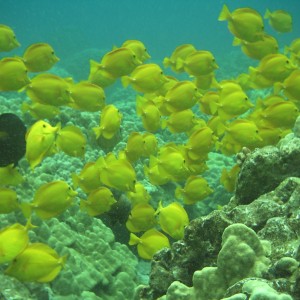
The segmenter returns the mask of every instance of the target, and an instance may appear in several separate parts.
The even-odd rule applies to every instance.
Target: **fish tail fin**
[[[26,113],[28,110],[29,112],[30,106],[27,102],[23,102],[21,106],[21,109],[22,113]]]
[[[175,190],[175,197],[178,199],[182,198],[182,188],[179,186],[177,186]]]
[[[123,87],[127,88],[130,83],[130,77],[128,76],[124,76],[122,77],[121,78],[121,82],[123,86]]]
[[[166,57],[163,59],[163,64],[165,68],[169,67],[171,65],[171,61],[170,58]]]
[[[22,212],[26,219],[30,220],[28,221],[30,222],[31,217],[33,209],[32,211],[32,207],[30,203],[23,202],[25,203],[21,203],[20,206]]]
[[[273,91],[275,95],[278,95],[283,88],[283,84],[280,82],[276,82],[275,84],[274,82]]]
[[[74,190],[75,188],[76,190],[79,185],[79,177],[76,173],[72,173],[71,176],[73,184]]]
[[[130,233],[129,245],[135,245],[140,243],[141,241],[141,239],[139,237],[132,233]]]
[[[176,70],[179,70],[183,68],[184,66],[184,60],[180,58],[179,57],[176,61]]]
[[[242,41],[242,40],[236,37],[234,37],[232,44],[232,46],[240,46]]]
[[[92,128],[92,129],[96,136],[96,140],[97,139],[102,135],[102,127],[96,127]]]
[[[230,19],[231,15],[229,10],[226,4],[224,4],[220,13],[219,18],[218,16],[218,21],[224,21]]]
[[[271,13],[269,9],[266,9],[266,11],[264,15],[264,19],[269,19],[271,15]]]

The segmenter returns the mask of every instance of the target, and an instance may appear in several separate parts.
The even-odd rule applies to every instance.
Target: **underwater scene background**
[[[300,299],[300,178],[300,123],[299,119],[300,83],[300,3],[296,1],[233,1],[171,0],[154,1],[122,0],[24,1],[0,0],[0,23],[10,27],[20,45],[5,51],[0,27],[0,202],[0,299],[49,299],[54,300],[81,299],[87,300],[126,299],[204,299]],[[29,46],[36,43],[50,44],[57,58],[46,71],[33,71]],[[261,22],[256,13],[237,10],[246,7],[256,10],[262,16],[264,28],[257,28],[258,38],[247,40],[244,22],[254,27]],[[10,66],[8,57],[27,68],[26,83],[20,86],[11,82],[21,74]],[[61,102],[49,92],[55,85],[54,80],[60,80],[67,87],[68,99]],[[26,127],[26,154],[6,163],[10,154],[15,156],[22,146],[17,137],[21,132]],[[181,44],[199,55],[195,61],[175,54]],[[263,32],[273,37],[271,45],[259,45],[254,51],[251,44],[262,39]],[[116,52],[119,47],[139,58],[134,64]],[[292,31],[279,32],[288,17],[292,17]],[[97,99],[85,97],[89,88],[97,90]],[[206,62],[198,76],[198,59]],[[285,10],[288,16],[272,14],[276,10]],[[142,78],[140,66],[147,65],[146,75]],[[252,57],[270,50],[270,54],[259,58]],[[145,46],[140,57],[132,49],[140,49]],[[181,86],[179,82],[186,86],[183,92],[174,88]],[[34,104],[48,105],[39,110]],[[46,73],[56,77],[37,77]],[[8,145],[6,137],[16,142]],[[275,39],[279,47],[271,48]],[[132,42],[132,48],[126,46],[126,41]],[[156,78],[156,70],[164,72]],[[175,114],[185,110],[184,116]]]

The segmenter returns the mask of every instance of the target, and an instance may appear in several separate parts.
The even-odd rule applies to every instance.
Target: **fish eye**
[[[54,55],[56,53],[53,51],[51,51],[51,54]]]
[[[136,58],[136,55],[134,53],[133,58]]]
[[[246,98],[243,100],[248,101],[248,97],[244,97]]]
[[[147,52],[147,49],[145,47],[144,51]]]
[[[160,74],[163,75],[163,71],[161,71]]]
[[[258,130],[255,131],[258,135],[259,131]]]
[[[44,127],[42,128],[46,128],[46,124],[41,125]]]
[[[289,60],[286,60],[286,63],[289,64]]]

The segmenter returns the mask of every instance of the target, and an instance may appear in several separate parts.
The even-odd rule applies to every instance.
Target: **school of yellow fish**
[[[144,63],[151,58],[144,44],[137,40],[127,40],[119,47],[115,47],[103,56],[100,62],[90,60],[90,73],[86,81],[76,82],[71,78],[62,78],[56,75],[46,73],[59,59],[50,45],[43,43],[31,44],[21,57],[5,57],[0,62],[0,92],[17,91],[26,93],[30,101],[22,104],[22,111],[28,112],[37,120],[27,131],[25,157],[32,171],[44,162],[45,157],[52,156],[61,151],[70,156],[84,158],[87,139],[78,126],[70,125],[65,127],[47,122],[59,114],[62,107],[67,106],[77,110],[89,112],[100,112],[99,126],[89,129],[93,136],[109,140],[116,136],[122,126],[123,114],[114,104],[106,105],[105,89],[120,79],[125,89],[129,86],[136,91],[136,112],[144,126],[144,132],[129,132],[126,147],[117,153],[110,153],[86,164],[78,174],[70,174],[73,183],[70,187],[65,181],[57,180],[40,186],[30,203],[20,202],[13,188],[24,180],[16,168],[11,165],[0,169],[0,214],[7,214],[20,209],[28,220],[26,225],[14,224],[0,230],[0,263],[8,265],[5,273],[22,281],[51,282],[59,273],[67,259],[43,243],[30,243],[28,232],[35,227],[31,222],[32,213],[44,220],[55,217],[77,202],[81,210],[91,216],[98,216],[113,209],[116,202],[112,191],[116,190],[125,193],[132,206],[131,212],[125,225],[130,232],[129,245],[136,245],[139,256],[144,259],[151,259],[156,252],[164,247],[170,247],[170,241],[183,239],[184,229],[190,222],[183,205],[194,205],[214,192],[201,174],[208,169],[206,163],[210,151],[218,151],[226,155],[234,155],[244,147],[251,149],[277,143],[281,137],[289,133],[299,113],[300,103],[300,38],[295,39],[281,54],[276,38],[264,32],[263,18],[256,10],[249,8],[240,8],[231,12],[225,4],[217,20],[227,22],[229,31],[233,34],[233,46],[239,46],[244,54],[254,60],[247,73],[218,82],[214,73],[218,66],[213,54],[207,50],[199,50],[190,44],[179,45],[169,57],[163,58],[163,67],[171,69],[174,74],[186,73],[188,79],[180,81],[174,76],[165,75],[161,66],[155,63]],[[144,175],[152,185],[163,185],[169,182],[175,183],[174,202],[163,206],[164,199],[156,199],[156,207],[150,204],[151,197],[144,185],[138,181],[134,165],[144,161]],[[284,33],[292,31],[292,19],[290,13],[280,10],[271,12],[267,10],[264,17],[276,32]],[[5,25],[0,25],[0,52],[6,52],[20,46],[12,29]],[[186,143],[168,143],[160,146],[155,133],[159,130],[168,130],[171,136],[180,133],[186,134]],[[221,182],[228,191],[232,192],[240,168],[236,165],[229,171],[224,169],[220,177]],[[270,88],[270,94],[262,99],[249,99],[248,90]],[[75,201],[79,188],[86,194],[86,198]],[[27,75],[36,72],[42,72],[34,76]]]

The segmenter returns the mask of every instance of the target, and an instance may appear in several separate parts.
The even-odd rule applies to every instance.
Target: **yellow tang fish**
[[[284,54],[287,54],[288,52],[293,53],[297,53],[295,54],[299,53],[300,49],[300,38],[297,38],[293,40],[289,46],[285,46],[284,49]]]
[[[14,260],[16,256],[20,254],[27,246],[29,242],[28,230],[34,227],[28,219],[26,226],[16,223],[10,226],[4,228],[0,230],[0,264],[2,264]]]
[[[299,115],[299,110],[295,104],[291,101],[281,101],[283,102],[278,102],[271,105],[266,108],[261,112],[261,116],[266,123],[266,125],[270,125],[270,127],[278,127],[287,129],[292,128],[296,120]]]
[[[237,119],[230,123],[226,129],[226,135],[230,136],[234,141],[241,145],[246,147],[251,148],[252,144],[258,141],[262,141],[262,139],[259,134],[259,131],[255,123],[252,121],[244,119]]]
[[[90,71],[88,79],[88,81],[101,87],[104,88],[113,84],[116,80],[112,75],[100,67],[102,66],[97,62],[93,60],[90,60]]]
[[[71,79],[68,78],[64,79],[58,76],[52,74],[48,74],[40,74],[34,77],[31,82],[26,88],[26,92],[28,96],[33,102],[37,102],[43,104],[52,105],[57,106],[66,105],[73,101],[71,97],[70,91],[70,87]]]
[[[235,91],[231,93],[225,97],[220,97],[219,103],[217,104],[218,106],[217,114],[219,115],[222,120],[228,120],[238,116],[246,112],[251,108],[255,106],[251,103],[251,102],[246,94],[241,90],[239,91]]]
[[[158,142],[156,137],[154,134],[147,132],[143,134],[144,142],[144,156],[149,157],[150,155],[154,155],[157,152],[158,148]]]
[[[165,145],[159,149],[159,156],[156,158],[150,155],[150,164],[151,168],[154,164],[157,164],[159,172],[163,175],[164,174],[174,181],[179,181],[183,180],[187,177],[188,173],[188,169],[186,165],[186,160],[185,153],[181,147],[172,143]]]
[[[260,62],[257,68],[249,67],[250,74],[250,78],[253,82],[259,86],[265,87],[272,86],[276,82],[282,82],[291,74],[293,70],[298,69],[292,62],[289,58],[282,54],[278,53],[279,54],[270,54],[264,57]],[[265,78],[270,85],[265,86]]]
[[[136,67],[134,71],[129,76],[125,76],[121,78],[122,84],[126,88],[130,83],[134,89],[139,92],[146,93],[153,93],[163,86],[168,80],[163,73],[163,72],[159,65],[155,64],[143,64],[143,65]]]
[[[97,160],[97,164],[100,170],[100,178],[101,182],[105,185],[125,192],[130,191],[135,191],[136,175],[135,171],[131,164],[125,159],[118,159],[110,152],[105,158],[103,157]]]
[[[185,227],[189,224],[189,219],[187,214],[185,210],[179,203],[175,202],[172,203],[165,207],[163,207],[161,202],[160,200],[159,205],[156,214],[158,215],[159,221],[160,226],[164,232],[171,236],[174,239],[178,240],[183,238],[184,236],[184,231]]]
[[[53,65],[59,61],[59,59],[55,54],[54,50],[53,49],[49,44],[45,43],[37,43],[29,46],[25,51],[22,58],[29,72],[41,72],[49,70]]]
[[[138,182],[135,185],[135,192],[127,192],[126,194],[131,203],[132,207],[133,207],[138,204],[145,204],[149,202],[151,197],[150,196],[149,194],[142,183]]]
[[[101,187],[97,189],[90,192],[88,196],[87,200],[80,200],[80,209],[83,211],[87,212],[88,215],[93,216],[97,216],[109,211],[110,211],[112,205],[116,203],[117,202],[114,197],[112,193],[108,188],[104,187]]]
[[[146,176],[149,180],[152,185],[163,185],[171,181],[169,174],[161,172],[161,168],[159,168],[159,165],[158,165],[155,160],[155,163],[151,163],[151,156],[150,159],[150,166],[144,165],[144,172]]]
[[[178,64],[178,59],[180,59],[184,61],[187,56],[193,52],[197,51],[196,50],[196,48],[191,44],[184,44],[175,48],[170,57],[165,57],[163,60],[163,64],[165,68],[169,67],[170,66],[173,71],[176,72],[184,72],[184,69],[182,65]]]
[[[126,228],[131,232],[136,232],[145,231],[152,228],[156,225],[155,212],[154,208],[149,204],[147,203],[139,203],[134,206],[131,211],[127,221],[126,224]]]
[[[214,191],[209,187],[208,183],[203,177],[199,176],[191,176],[186,180],[185,185],[183,188],[179,187],[176,188],[175,192],[175,196],[178,198],[183,198],[184,205],[185,204],[192,205],[199,201],[201,201],[211,194]]]
[[[35,193],[33,201],[29,203],[22,203],[21,206],[24,216],[28,218],[31,214],[33,210],[39,218],[44,219],[49,219],[57,216],[62,213],[73,203],[73,198],[78,194],[64,181],[59,180],[44,184],[38,188]]]
[[[105,106],[101,113],[101,115],[100,126],[92,128],[95,134],[97,139],[101,136],[105,138],[106,139],[112,139],[118,131],[120,128],[122,117],[122,115],[118,109],[113,105],[109,105]]]
[[[20,46],[20,44],[17,40],[15,34],[11,28],[5,25],[1,24],[0,25],[0,52],[7,52],[12,50]]]
[[[220,95],[218,92],[214,91],[207,91],[203,96],[199,98],[199,105],[200,111],[206,114],[212,115],[216,115],[218,106],[217,103],[219,103]]]
[[[141,62],[137,57],[135,53],[130,49],[129,48],[121,47],[123,48],[118,48],[109,52],[104,55],[100,63],[99,68],[100,68],[106,71],[110,74],[115,78],[118,78],[126,75],[132,72],[137,66],[141,64]]]
[[[212,130],[207,126],[203,126],[196,130],[190,135],[186,144],[186,148],[188,157],[192,160],[198,160],[203,157],[207,157],[206,156],[212,149],[217,139]]]
[[[211,89],[209,88],[213,88],[218,87],[218,83],[215,77],[214,71],[210,73],[205,75],[196,76],[194,82],[197,88],[201,91],[205,91]]]
[[[276,10],[272,12],[268,9],[267,9],[264,16],[265,19],[269,19],[269,23],[272,28],[278,32],[282,33],[291,32],[292,30],[293,25],[292,16],[287,12],[283,10]]]
[[[213,55],[210,51],[203,50],[199,50],[194,52],[193,52],[186,57],[185,60],[179,59],[178,60],[178,66],[180,67],[184,67],[185,72],[192,76],[199,76],[208,75],[215,70],[218,69],[218,66]]]
[[[136,56],[139,61],[143,62],[146,60],[151,58],[151,57],[147,51],[146,47],[145,46],[141,41],[137,40],[128,40],[124,42],[121,47],[124,47],[130,49],[134,52]]]
[[[158,96],[165,96],[168,91],[179,81],[178,79],[172,76],[168,75],[165,76],[167,80],[159,89],[155,91],[155,95]],[[158,98],[159,100],[159,97],[153,97],[152,100],[155,104],[157,102],[153,99]],[[158,107],[160,108],[159,105]]]
[[[84,165],[84,166],[80,173],[78,174],[75,173],[71,174],[74,188],[76,189],[79,186],[85,193],[89,193],[94,190],[100,187],[102,184],[100,180],[100,171],[96,163],[94,162],[89,162]]]
[[[226,168],[223,168],[221,176],[220,181],[228,192],[234,192],[236,183],[237,177],[239,173],[240,169],[239,165],[235,164],[228,172]]]
[[[244,54],[251,58],[255,59],[260,60],[265,56],[269,54],[274,54],[278,53],[279,46],[277,40],[272,36],[264,33],[262,39],[254,42],[249,42],[241,40],[237,38],[235,38],[233,44],[234,46],[239,45],[241,46],[241,49]]]
[[[125,150],[125,154],[129,161],[132,162],[136,161],[137,160],[144,155],[144,145],[145,143],[144,138],[142,134],[138,132],[132,132],[129,136],[127,142]]]
[[[56,144],[58,149],[63,151],[65,153],[70,156],[79,157],[83,157],[85,153],[86,141],[87,143],[86,138],[82,132],[79,128],[73,125],[69,125],[61,129],[57,132],[57,134],[55,142]]]
[[[70,90],[72,99],[74,100],[74,103],[70,104],[70,106],[83,111],[94,112],[99,111],[104,108],[105,104],[105,94],[103,89],[99,86],[90,82],[82,81],[72,86]]]
[[[55,106],[38,103],[36,103],[28,104],[27,102],[23,102],[21,108],[22,112],[24,113],[28,111],[32,117],[39,120],[40,119],[46,119],[50,120],[52,119],[59,114],[60,114],[60,110],[59,108]]]
[[[30,79],[28,77],[27,73],[27,69],[24,63],[21,59],[14,57],[16,58],[8,58],[8,57],[0,60],[0,91],[16,91],[26,86],[26,85],[30,83]]]
[[[160,127],[160,121],[161,115],[159,110],[151,101],[147,101],[145,98],[138,95],[136,98],[136,107],[137,113],[140,117],[141,115],[143,125],[146,130],[150,132],[154,132],[158,130]]]
[[[226,120],[225,122],[220,116],[212,116],[207,122],[207,126],[212,129],[214,133],[217,137],[221,137],[224,133],[226,128],[225,124]]]
[[[0,186],[13,185],[15,186],[23,182],[24,180],[23,176],[19,173],[18,169],[13,165],[15,164],[11,164],[9,165],[4,167],[0,167]]]
[[[181,111],[172,113],[167,120],[163,120],[162,123],[162,128],[168,127],[167,128],[173,133],[178,133],[187,132],[191,130],[200,120],[201,119],[197,119],[195,115],[191,109],[187,109]]]
[[[0,188],[0,214],[7,214],[16,210],[19,208],[17,196],[17,194],[14,190],[7,188]]]
[[[138,255],[142,258],[147,260],[151,260],[152,259],[154,254],[163,248],[170,248],[170,244],[168,238],[163,234],[157,230],[155,229],[151,229],[147,231],[140,237],[140,238],[131,232],[130,236],[129,245],[137,245],[137,247]]]
[[[196,86],[193,82],[189,81],[179,81],[181,82],[176,83],[166,94],[163,101],[163,105],[165,105],[167,110],[170,112],[175,112],[180,111],[191,108],[192,107],[196,104],[201,95],[198,91],[197,87]]]
[[[55,147],[54,141],[55,143],[56,134],[60,128],[60,124],[58,124],[54,127],[42,120],[39,120],[32,125],[28,130],[25,137],[26,141],[26,151],[25,156],[31,167],[33,169],[47,156],[52,154],[55,152],[54,145]]]
[[[264,27],[262,16],[255,10],[250,8],[239,8],[230,13],[228,7],[224,4],[220,14],[218,18],[219,21],[228,21],[228,28],[231,33],[236,37],[242,40],[245,40],[249,42],[253,42],[258,40],[262,38]]]
[[[60,257],[55,250],[49,247],[48,245],[40,243],[33,243],[28,246],[20,255],[18,255],[5,271],[5,274],[14,277],[20,281],[25,282],[37,282],[44,283],[53,281],[57,276],[65,264],[67,256]]]
[[[277,94],[282,90],[283,90],[283,94],[290,100],[297,102],[295,103],[300,103],[300,70],[298,69],[292,72],[282,83],[278,82],[274,84],[274,93]]]

